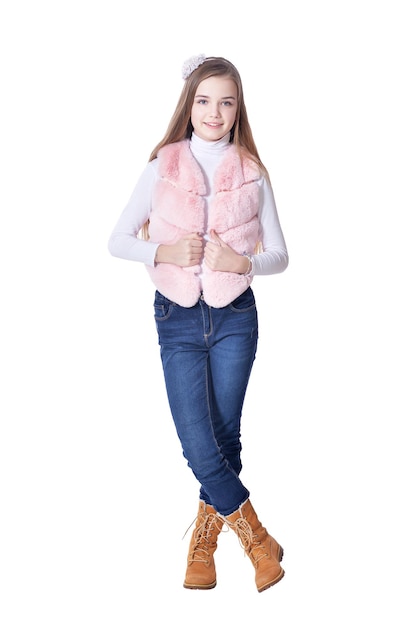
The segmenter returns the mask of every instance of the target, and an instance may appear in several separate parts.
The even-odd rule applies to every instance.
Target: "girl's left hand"
[[[239,273],[243,273],[246,271],[247,261],[246,257],[243,257],[237,253],[220,238],[216,232],[213,229],[210,233],[212,240],[207,242],[205,245],[204,256],[204,261],[211,270],[232,272]]]

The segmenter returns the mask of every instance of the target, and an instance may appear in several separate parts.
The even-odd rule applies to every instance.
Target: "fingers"
[[[211,230],[210,233],[210,235],[212,239],[215,243],[221,247],[223,243],[222,239],[219,237],[215,230]]]
[[[201,262],[203,250],[203,241],[201,236],[197,233],[191,233],[186,235],[180,240],[177,242],[178,256],[177,264],[184,267],[195,265]]]
[[[183,239],[186,240],[197,240],[202,241],[202,236],[198,233],[189,233],[185,235],[184,235]]]

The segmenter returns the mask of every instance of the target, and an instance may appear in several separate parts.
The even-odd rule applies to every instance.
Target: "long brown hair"
[[[179,100],[164,137],[156,146],[151,153],[149,161],[153,160],[161,147],[191,137],[193,130],[191,123],[191,111],[196,91],[201,81],[214,76],[220,76],[230,78],[235,82],[238,94],[236,120],[231,132],[230,142],[236,146],[242,155],[244,154],[255,162],[264,175],[269,178],[267,170],[260,158],[252,133],[248,118],[243,92],[241,77],[235,66],[229,61],[222,57],[209,57],[194,70],[185,81]]]
[[[235,66],[229,61],[222,57],[209,57],[194,70],[185,81],[184,85],[175,110],[164,136],[151,152],[149,162],[157,157],[158,152],[163,146],[183,140],[191,137],[193,130],[191,122],[191,111],[196,91],[201,81],[214,76],[220,76],[230,78],[235,82],[237,89],[237,110],[235,123],[231,131],[230,142],[236,146],[241,156],[245,155],[257,164],[261,173],[269,180],[269,175],[267,169],[261,160],[254,140],[249,122],[244,99],[241,77]],[[147,221],[141,229],[142,238],[148,239],[149,235],[148,231],[149,221]]]

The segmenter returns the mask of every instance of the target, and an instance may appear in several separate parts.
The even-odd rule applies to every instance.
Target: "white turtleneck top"
[[[127,204],[115,226],[110,238],[108,246],[111,254],[116,257],[143,263],[154,267],[156,251],[159,244],[138,238],[139,231],[149,218],[152,204],[153,187],[158,177],[158,158],[148,163],[140,177]],[[259,207],[260,240],[263,248],[262,252],[252,257],[252,275],[265,275],[279,273],[285,270],[288,264],[288,254],[279,219],[272,188],[263,176],[259,181],[260,190]],[[207,142],[193,134],[191,138],[190,147],[192,154],[200,166],[203,172],[208,193],[206,197],[206,212],[209,206],[212,195],[212,183],[215,172],[229,144],[230,134],[215,142]],[[205,233],[207,240],[209,235]]]

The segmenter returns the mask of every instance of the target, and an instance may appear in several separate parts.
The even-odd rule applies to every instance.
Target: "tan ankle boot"
[[[213,589],[216,585],[216,576],[215,565],[213,555],[217,547],[217,539],[223,525],[223,520],[217,514],[214,508],[202,501],[200,501],[196,524],[190,543],[187,562],[187,568],[183,587],[190,589]]]
[[[244,550],[251,560],[255,570],[255,580],[258,591],[261,592],[280,581],[284,575],[284,571],[280,564],[283,556],[283,549],[261,524],[249,500],[247,500],[236,512],[224,518],[226,522],[236,533]]]

